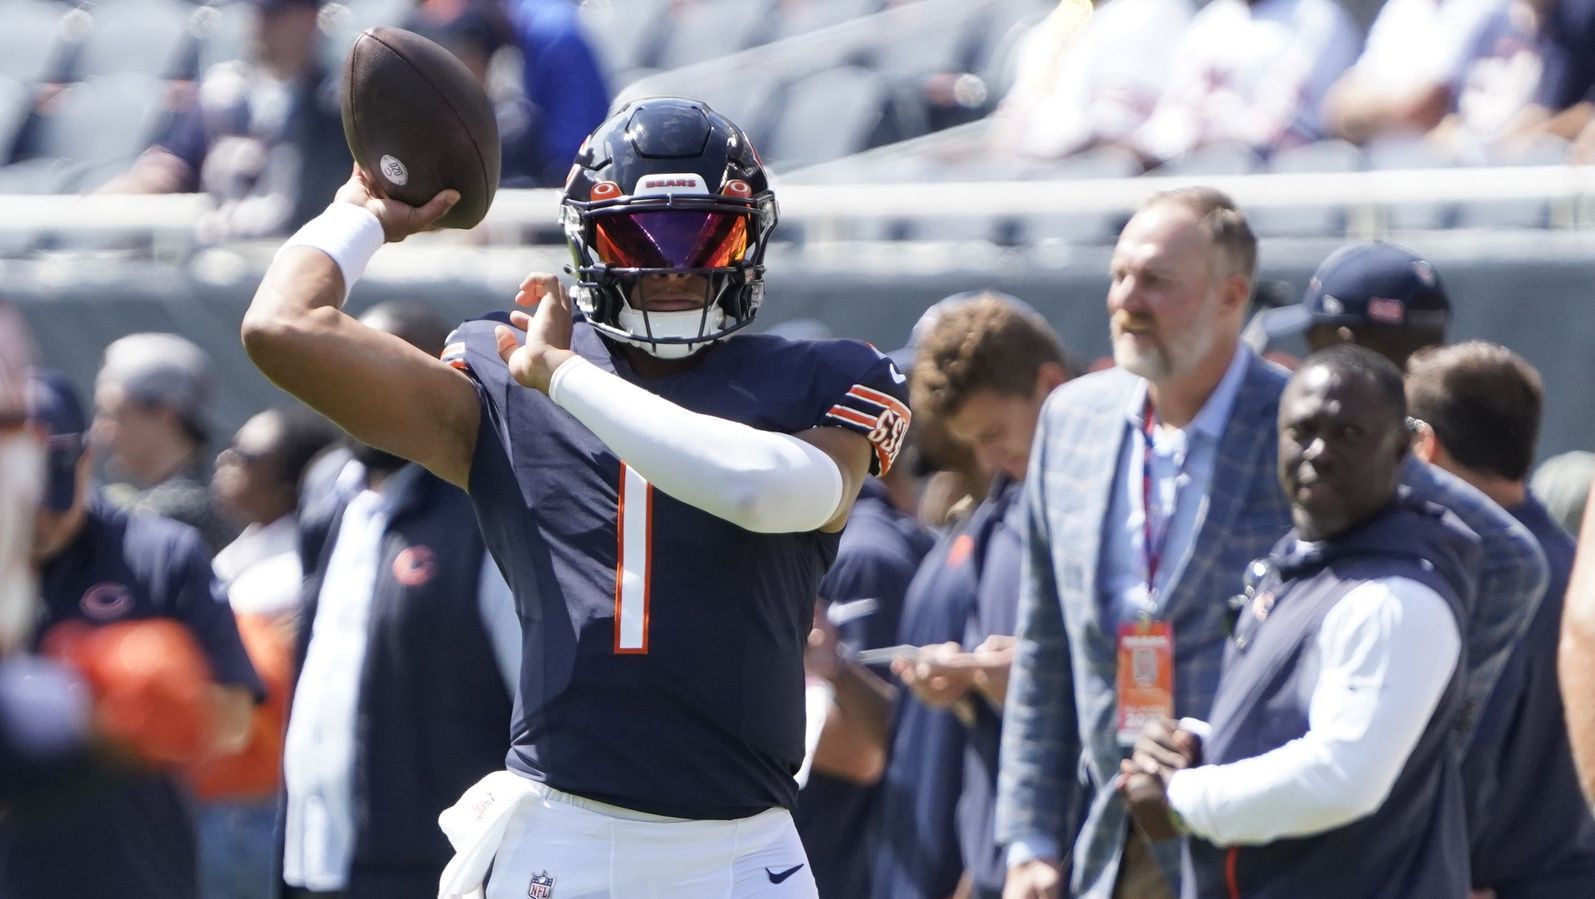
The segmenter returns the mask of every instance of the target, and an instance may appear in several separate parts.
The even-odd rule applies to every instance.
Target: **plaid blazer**
[[[1029,834],[1045,834],[1073,847],[1072,894],[1080,896],[1111,896],[1127,825],[1127,806],[1110,786],[1124,755],[1116,739],[1116,627],[1102,619],[1097,585],[1102,537],[1118,460],[1128,432],[1124,411],[1139,378],[1117,368],[1077,379],[1056,390],[1044,407],[1025,487],[1026,548],[1015,659],[1004,717],[996,833],[1003,844]],[[1287,375],[1244,349],[1250,358],[1216,454],[1211,494],[1201,500],[1193,542],[1182,558],[1173,558],[1163,605],[1176,633],[1175,715],[1206,718],[1216,690],[1227,636],[1226,599],[1240,591],[1246,564],[1265,553],[1290,526],[1288,505],[1277,483],[1276,409]],[[1171,884],[1178,883],[1178,840],[1156,848]]]

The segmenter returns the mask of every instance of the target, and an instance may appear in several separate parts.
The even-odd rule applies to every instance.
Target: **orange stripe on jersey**
[[[873,389],[863,385],[854,385],[848,392],[848,394],[891,410],[906,419],[910,418],[911,413],[906,404],[888,394]]]
[[[466,351],[466,346],[464,342],[457,342],[446,345],[440,354],[440,358],[447,359],[452,356],[463,356]]]
[[[470,371],[471,367],[466,359],[462,357],[455,357],[444,360],[449,367],[463,371]]]
[[[878,423],[877,418],[851,408],[835,404],[826,415],[868,429],[873,429]]]

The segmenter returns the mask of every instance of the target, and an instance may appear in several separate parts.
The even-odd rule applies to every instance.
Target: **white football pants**
[[[487,899],[763,899],[817,899],[817,889],[801,842],[789,812],[778,807],[748,818],[728,821],[657,819],[576,796],[538,784],[539,797],[529,799],[513,814],[495,858],[486,891]]]

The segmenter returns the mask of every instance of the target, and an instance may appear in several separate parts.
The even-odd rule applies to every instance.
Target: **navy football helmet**
[[[763,298],[762,260],[779,213],[761,161],[743,130],[702,102],[678,97],[633,100],[604,122],[584,141],[567,180],[562,201],[562,222],[578,276],[573,298],[593,326],[606,336],[633,344],[661,358],[685,357],[752,323]],[[673,274],[703,275],[709,284],[704,307],[687,311],[643,311],[627,303],[644,275]]]

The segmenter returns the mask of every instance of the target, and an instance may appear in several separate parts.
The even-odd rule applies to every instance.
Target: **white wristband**
[[[279,250],[278,254],[291,247],[306,246],[322,251],[337,264],[343,277],[345,299],[354,284],[363,273],[371,258],[387,239],[379,219],[368,209],[351,203],[334,202],[323,212],[303,225]]]

